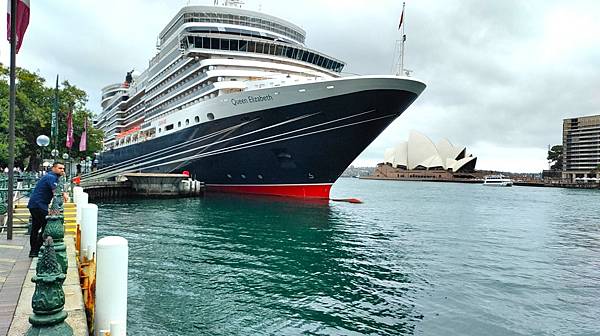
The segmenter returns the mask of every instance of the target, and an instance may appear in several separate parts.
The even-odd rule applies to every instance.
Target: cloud
[[[582,0],[570,2],[526,1],[458,1],[410,0],[406,2],[405,24],[406,42],[405,64],[414,76],[424,80],[428,86],[423,95],[370,146],[362,153],[357,162],[383,160],[383,149],[407,138],[410,129],[415,129],[435,139],[444,137],[473,149],[473,154],[481,158],[477,164],[482,168],[488,157],[501,157],[504,170],[522,171],[524,167],[539,169],[545,165],[546,145],[562,143],[562,118],[599,113],[600,95],[600,23],[594,15],[600,11],[600,2]],[[123,80],[126,70],[144,70],[154,53],[157,34],[188,0],[172,1],[72,1],[60,0],[32,2],[31,22],[17,63],[50,79],[57,73],[90,94],[89,108],[99,113],[100,90],[103,86]],[[262,0],[247,0],[244,8],[263,12],[291,21],[307,31],[307,47],[326,53],[347,63],[345,72],[362,74],[391,74],[398,56],[395,52],[402,33],[397,30],[402,2],[390,0],[366,1],[308,0],[294,3]],[[0,47],[0,60],[8,65],[8,46],[4,42]],[[211,0],[190,3],[211,5]]]

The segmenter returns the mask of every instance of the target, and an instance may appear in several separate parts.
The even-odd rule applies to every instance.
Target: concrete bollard
[[[111,336],[126,336],[127,306],[127,283],[128,261],[128,243],[126,239],[116,236],[109,236],[99,240],[97,244],[96,298],[95,317],[95,329],[100,331],[105,330],[116,330],[114,335],[111,331]],[[119,326],[111,328],[111,324]]]
[[[84,192],[82,192],[78,195],[78,199],[76,205],[77,209],[76,210],[76,222],[81,225],[82,211],[82,207],[86,204],[88,204],[88,194]]]
[[[84,256],[90,259],[92,254],[96,252],[97,233],[98,213],[98,209],[97,205],[88,203],[81,206],[81,220],[80,224],[81,232],[81,241],[80,245],[83,251],[84,247],[87,250],[85,254],[80,250],[80,261],[83,262]]]
[[[83,188],[78,186],[75,186],[73,189],[73,203],[75,203],[76,205],[80,193],[83,193]]]

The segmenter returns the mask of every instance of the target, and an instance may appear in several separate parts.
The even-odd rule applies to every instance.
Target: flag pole
[[[13,203],[14,181],[14,155],[15,133],[15,110],[16,88],[15,84],[16,70],[16,23],[17,11],[16,0],[11,0],[10,4],[11,8],[10,23],[11,30],[10,39],[10,82],[9,105],[9,132],[8,155],[8,185],[7,230],[7,239],[12,241],[13,231]]]
[[[405,2],[403,2],[402,17],[402,39],[401,56],[401,60],[400,75],[403,75],[404,73],[404,59],[405,45],[406,37],[404,29],[405,26],[404,21]]]

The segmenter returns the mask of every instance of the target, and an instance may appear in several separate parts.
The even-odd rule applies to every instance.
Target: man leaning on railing
[[[59,162],[55,162],[52,166],[51,171],[40,179],[37,183],[31,195],[27,206],[32,218],[32,228],[30,238],[30,257],[36,257],[43,242],[41,235],[44,231],[47,222],[46,217],[48,214],[48,206],[51,201],[60,176],[64,176],[65,172],[65,165]],[[67,193],[63,191],[63,198],[66,203],[69,198]]]

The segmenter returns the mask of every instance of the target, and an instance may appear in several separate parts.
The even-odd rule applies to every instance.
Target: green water
[[[495,188],[478,185],[379,181],[340,179],[332,189],[332,197],[358,197],[365,204],[299,202],[276,198],[255,198],[209,194],[203,199],[143,200],[100,204],[99,237],[118,234],[128,239],[130,247],[128,335],[410,335],[600,335],[600,214],[597,209],[600,199],[599,191],[520,187]]]

